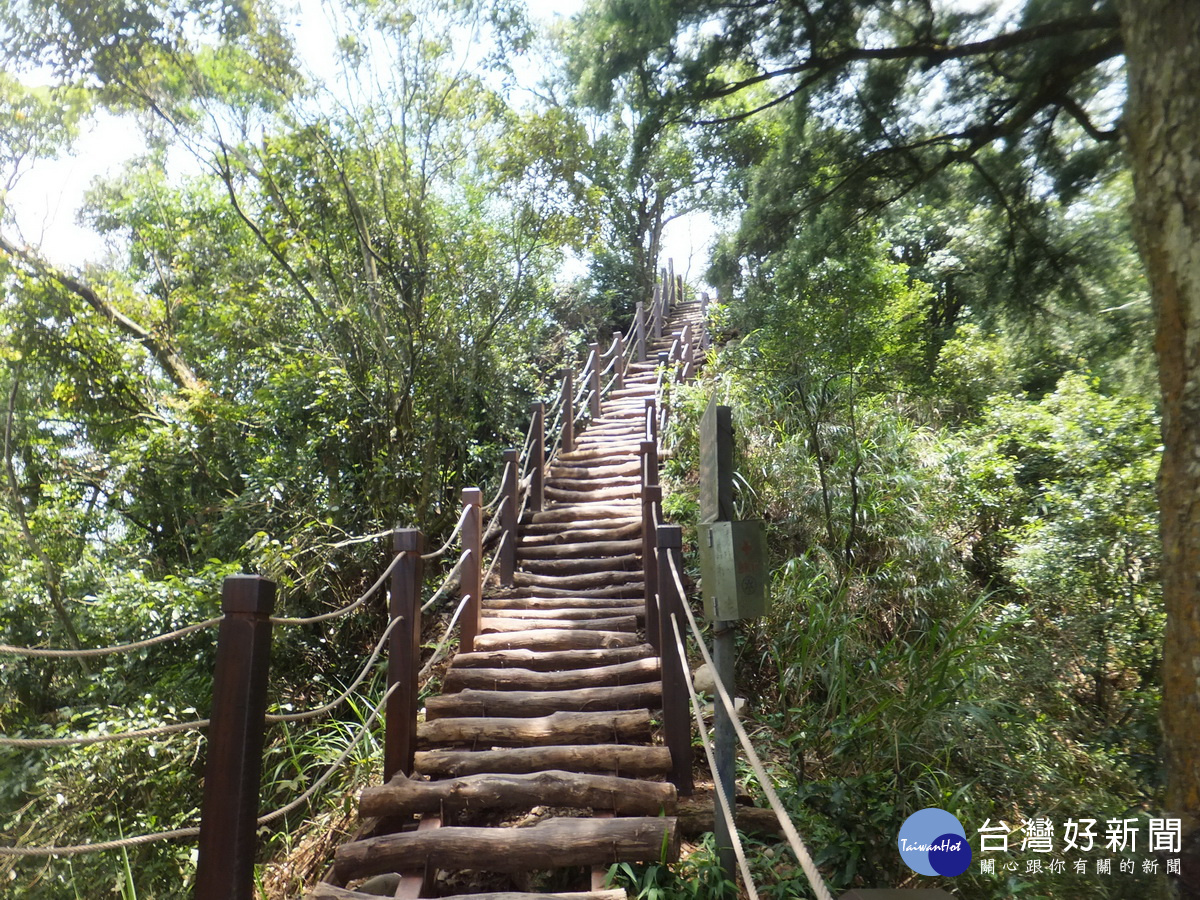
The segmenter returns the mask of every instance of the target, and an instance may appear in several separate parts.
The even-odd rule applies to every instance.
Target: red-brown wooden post
[[[540,401],[532,405],[531,410],[533,417],[533,441],[531,449],[530,470],[530,485],[529,508],[533,511],[541,511],[544,504],[545,435],[545,403]]]
[[[469,557],[464,564],[461,576],[460,598],[469,594],[470,598],[460,618],[460,647],[462,652],[471,652],[481,627],[482,563],[482,493],[480,488],[464,488],[461,493],[463,505],[467,512],[462,531],[462,547],[464,553],[469,553]]]
[[[690,698],[685,679],[689,676],[686,661],[680,657],[671,620],[672,613],[679,624],[680,633],[686,641],[686,620],[682,607],[684,599],[680,594],[671,571],[672,559],[677,570],[681,568],[682,529],[676,525],[660,525],[657,530],[659,573],[659,611],[662,640],[660,650],[664,736],[672,761],[670,779],[680,794],[689,795],[693,792],[691,734],[689,707]]]
[[[665,312],[668,316],[678,301],[678,297],[676,293],[676,278],[674,269],[673,258],[669,258],[667,267],[669,288],[665,293],[666,301]]]
[[[646,428],[645,439],[654,443],[657,448],[658,442],[658,427],[657,406],[656,401],[652,398],[645,399],[646,419]],[[653,483],[658,483],[656,479]]]
[[[651,329],[652,337],[656,340],[661,338],[663,321],[664,317],[663,312],[663,307],[664,283],[661,281],[655,284],[651,313]]]
[[[600,347],[598,343],[591,343],[589,347],[591,360],[591,366],[589,378],[590,382],[590,395],[589,412],[593,421],[600,417],[601,386],[601,358]]]
[[[572,452],[575,448],[574,425],[575,414],[574,401],[574,380],[572,371],[568,370],[564,377],[563,421],[562,430],[561,449],[565,452]]]
[[[644,362],[646,359],[646,318],[645,305],[644,301],[637,301],[635,309],[635,337],[636,357],[638,362]]]
[[[647,639],[656,650],[661,650],[661,642],[657,595],[658,573],[655,514],[662,495],[661,487],[653,483],[646,483],[646,473],[649,462],[647,451],[648,443],[642,443],[643,472],[643,484],[641,492],[642,514],[643,520],[642,547]]]
[[[418,677],[420,666],[421,605],[420,598],[423,570],[424,537],[419,529],[396,529],[392,536],[393,552],[401,556],[392,573],[389,589],[389,611],[391,619],[401,619],[393,627],[389,638],[387,688],[397,683],[401,685],[386,702],[383,778],[385,783],[398,773],[412,775],[415,755],[418,707]]]
[[[710,295],[706,292],[700,292],[700,310],[702,318],[707,316],[708,305],[710,301]]]
[[[615,371],[615,389],[620,390],[624,389],[624,379],[626,370],[625,345],[624,333],[615,330],[614,335]]]
[[[519,452],[515,449],[503,450],[504,472],[501,490],[501,501],[504,505],[501,517],[501,543],[500,548],[501,558],[499,564],[501,586],[512,587],[514,578],[516,555],[518,506],[519,498]]]
[[[254,893],[253,877],[271,640],[271,617],[275,596],[275,583],[257,576],[239,575],[226,577],[222,590],[222,620],[219,627],[199,842],[195,897],[199,900],[252,900]]]

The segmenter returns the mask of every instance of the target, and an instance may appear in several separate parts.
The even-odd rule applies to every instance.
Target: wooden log
[[[633,554],[603,558],[570,556],[563,558],[531,558],[523,561],[521,569],[527,573],[549,575],[575,575],[617,570],[638,571],[642,569],[641,558]]]
[[[714,831],[715,821],[714,795],[710,792],[697,792],[690,797],[679,798],[676,814],[682,834],[691,837]],[[736,811],[736,824],[739,831],[759,836],[782,838],[784,833],[778,818],[773,810],[738,804]]]
[[[567,669],[592,668],[619,664],[632,661],[657,657],[653,647],[645,643],[632,646],[603,649],[576,649],[540,652],[528,649],[505,649],[483,652],[459,653],[453,658],[451,672],[459,668],[493,668],[514,667],[537,671],[557,671]]]
[[[504,617],[490,617],[481,620],[481,632],[487,634],[520,632],[538,629],[581,630],[594,629],[611,632],[632,632],[637,630],[637,618],[632,615],[591,620],[571,619],[549,619],[527,620]]]
[[[668,862],[678,859],[679,843],[674,817],[630,817],[603,820],[575,818],[549,819],[527,828],[480,828],[448,827],[426,832],[406,832],[384,835],[342,845],[335,853],[335,873],[344,880],[395,871],[420,861],[437,868],[456,870],[464,868],[504,872],[657,860],[664,851]]]
[[[612,610],[611,615],[621,615],[636,614],[634,610],[642,611],[635,598],[627,600],[606,598],[578,597],[552,598],[516,596],[498,596],[484,599],[484,608],[491,616],[500,615],[502,610],[511,611],[603,610]]]
[[[622,541],[602,540],[570,543],[562,542],[547,546],[521,546],[518,551],[518,558],[522,560],[533,559],[560,559],[574,556],[588,558],[594,558],[599,556],[614,557],[637,554],[641,551],[642,542],[636,538]]]
[[[567,466],[561,465],[554,465],[550,467],[549,473],[551,477],[572,478],[585,478],[630,475],[638,475],[640,471],[639,465],[635,462],[596,464],[590,466],[582,465]]]
[[[527,529],[521,545],[523,549],[539,546],[573,543],[591,541],[604,541],[619,540],[638,537],[641,533],[641,519],[621,524],[624,520],[608,520],[613,523],[604,527],[592,528],[567,527],[567,530],[556,530],[556,526],[543,526]]]
[[[627,584],[642,580],[644,574],[640,571],[621,571],[619,572],[598,572],[570,575],[540,575],[523,572],[516,573],[514,579],[517,586],[539,586],[563,589],[582,589]]]
[[[612,475],[577,478],[553,477],[547,481],[547,486],[552,487],[556,490],[593,493],[599,491],[605,491],[618,490],[640,482],[638,473],[630,473],[626,475]]]
[[[612,500],[637,497],[639,493],[639,485],[635,483],[611,487],[597,487],[580,490],[568,490],[559,488],[551,484],[547,484],[545,488],[545,497],[556,502],[573,503],[603,502]],[[631,446],[637,447],[636,443]]]
[[[594,623],[590,620],[605,619],[617,619],[627,616],[644,617],[644,607],[626,606],[587,608],[505,609],[484,609],[489,617],[518,620],[524,620],[526,628],[534,628],[541,620],[575,620],[577,627],[589,627]],[[626,630],[621,627],[610,630]],[[636,599],[628,603],[636,604]],[[548,598],[552,603],[554,598]]]
[[[657,658],[645,658],[611,665],[556,671],[540,671],[523,668],[450,667],[444,678],[442,690],[447,694],[467,689],[494,690],[566,690],[645,683],[659,678],[659,664]]]
[[[648,742],[650,737],[650,713],[645,710],[608,712],[557,712],[543,717],[480,717],[446,718],[420,723],[418,727],[418,744],[427,748],[434,745],[531,746],[545,746],[558,744],[621,743]]]
[[[431,697],[426,701],[426,722],[445,718],[486,717],[540,717],[563,711],[579,712],[661,708],[662,686],[658,681],[642,683],[566,690],[500,691],[468,689],[460,692]]]
[[[608,459],[614,462],[620,462],[628,460],[628,453],[621,449],[607,448],[600,446],[593,446],[589,447],[582,447],[566,452],[560,453],[557,458],[560,462],[565,462],[569,464],[577,464],[582,461]]]
[[[474,644],[474,651],[485,651],[524,648],[543,651],[566,650],[588,650],[638,646],[642,641],[634,632],[546,629],[530,629],[516,632],[498,632],[479,635]]]
[[[525,774],[480,774],[439,781],[421,781],[398,776],[384,785],[364,789],[359,797],[359,817],[409,816],[429,812],[492,809],[530,809],[538,805],[560,808],[585,808],[610,810],[618,816],[653,816],[673,813],[676,797],[674,786],[669,783],[646,781],[602,775],[573,773],[561,769]]]
[[[552,523],[572,523],[583,520],[588,521],[611,519],[628,519],[638,517],[640,511],[636,504],[622,503],[620,504],[604,504],[568,505],[533,513],[531,519],[532,524]]]
[[[525,586],[520,589],[520,595],[540,597],[564,597],[583,596],[625,599],[642,596],[644,592],[644,582],[639,580],[628,584],[595,588],[559,588],[536,585]]]
[[[670,753],[665,747],[615,744],[592,744],[537,747],[480,751],[440,750],[417,752],[415,765],[416,771],[431,778],[447,778],[482,773],[529,773],[549,769],[617,775],[628,778],[660,777],[670,770]]]

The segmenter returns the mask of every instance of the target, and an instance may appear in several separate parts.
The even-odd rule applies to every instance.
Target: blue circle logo
[[[972,852],[963,827],[955,816],[939,808],[927,808],[914,813],[905,820],[899,832],[898,846],[903,862],[919,874],[931,876],[941,875],[951,877],[959,875],[966,871],[972,860]]]

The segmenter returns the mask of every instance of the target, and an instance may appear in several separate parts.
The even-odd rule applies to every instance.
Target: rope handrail
[[[344,607],[330,612],[309,617],[292,618],[286,617],[271,617],[269,621],[274,625],[299,625],[314,624],[347,615],[362,605],[375,594],[386,581],[402,558],[404,554],[397,554],[373,584],[356,600]]]
[[[747,758],[759,781],[760,785],[782,828],[789,843],[817,896],[818,900],[834,900],[813,860],[772,785],[771,780],[741,723],[734,704],[721,680],[714,679],[716,691],[737,734]],[[718,671],[704,642],[698,625],[688,603],[683,601],[682,606],[704,661],[714,673]],[[681,599],[686,596],[673,554],[668,554],[668,566]]]
[[[419,672],[417,681],[419,686],[423,685],[434,667],[441,658],[441,654],[454,627],[471,597],[471,593],[465,593],[461,599],[450,620],[444,633],[429,660]]]
[[[601,392],[602,397],[609,394],[615,384],[618,376],[614,374],[607,384],[602,387]]]
[[[745,888],[751,900],[758,900],[758,894],[746,859],[741,837],[733,817],[730,799],[726,794],[725,787],[722,781],[717,775],[718,771],[711,742],[704,721],[699,700],[691,678],[682,679],[687,686],[694,717],[713,779],[714,789],[727,830],[732,839],[733,847]],[[680,660],[686,660],[686,653],[680,630],[678,619],[674,612],[670,616]]]
[[[578,422],[582,418],[589,413],[589,405],[593,392],[589,390],[585,398],[584,397],[585,402],[579,404],[576,412],[574,421]]]
[[[600,372],[600,378],[603,378],[613,371],[617,361],[615,354],[606,367]]]
[[[60,846],[56,847],[28,847],[6,846],[0,847],[0,857],[25,857],[72,856],[127,848],[159,841],[198,837],[200,832],[199,826],[141,835],[123,839],[90,844]]]
[[[426,554],[422,554],[421,559],[427,561],[438,559],[447,552],[464,525],[468,512],[468,508],[464,507],[456,524],[450,535],[442,546],[437,550]]]
[[[293,713],[269,714],[265,715],[265,721],[270,724],[300,721],[315,718],[340,706],[357,688],[366,678],[378,658],[395,626],[404,620],[404,616],[395,616],[390,620],[373,649],[366,663],[362,666],[354,679],[346,690],[335,699],[321,706],[301,712]]]
[[[257,818],[257,824],[261,826],[269,824],[308,801],[340,768],[365,735],[369,733],[371,728],[393,692],[402,685],[400,681],[390,687],[375,706],[367,720],[363,723],[358,732],[348,744],[339,756],[313,784],[298,797],[284,806]]]
[[[25,749],[35,749],[74,746],[89,746],[102,743],[137,738],[150,738],[182,732],[198,730],[207,727],[210,723],[210,719],[203,719],[150,728],[73,738],[16,738],[0,735],[0,746],[8,746]]]
[[[500,499],[503,492],[504,480],[504,475],[507,473],[509,464],[506,462],[496,493],[490,501],[480,508],[484,511],[490,511]]]
[[[437,600],[450,584],[453,578],[459,571],[462,567],[466,559],[471,555],[471,551],[468,549],[461,554],[457,563],[446,576],[441,584],[430,598],[421,606],[421,612],[424,613],[431,609]]]
[[[76,650],[53,648],[30,648],[0,644],[0,654],[13,655],[34,658],[72,658],[93,657],[137,650],[179,638],[193,632],[209,628],[219,624],[222,617],[217,617],[196,623],[150,638],[128,644],[96,648],[87,648]]]

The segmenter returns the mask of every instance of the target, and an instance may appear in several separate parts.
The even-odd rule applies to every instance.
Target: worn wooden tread
[[[483,717],[541,717],[564,711],[582,712],[647,709],[661,707],[662,686],[658,681],[631,684],[558,690],[488,690],[470,689],[429,698],[426,702],[426,723],[446,718]]]
[[[677,792],[672,784],[561,770],[547,770],[535,773],[513,774],[486,773],[435,781],[424,781],[398,776],[385,785],[367,788],[360,793],[359,817],[409,816],[432,812],[453,812],[492,809],[530,809],[537,806],[607,810],[618,816],[641,816],[674,815]]]
[[[514,585],[519,587],[536,586],[564,589],[578,589],[619,585],[641,580],[642,574],[641,568],[624,571],[606,571],[567,575],[541,575],[525,572],[514,573]]]
[[[500,610],[609,610],[621,610],[620,614],[628,614],[635,610],[644,610],[644,598],[611,598],[579,596],[558,598],[503,595],[504,596],[485,597],[482,602],[482,608],[494,615]]]
[[[464,667],[495,668],[514,667],[545,672],[555,672],[561,670],[600,667],[649,658],[656,658],[656,652],[651,645],[643,643],[626,646],[597,649],[578,649],[541,651],[525,648],[500,649],[456,654],[453,658],[451,671]]]
[[[523,619],[510,617],[485,617],[481,619],[480,630],[482,634],[507,633],[527,631],[534,629],[548,629],[572,631],[595,629],[610,632],[632,632],[637,630],[637,621],[635,615],[622,615],[591,620],[568,618]]]
[[[552,818],[527,828],[488,828],[452,827],[384,835],[345,844],[336,850],[334,868],[338,877],[345,880],[426,865],[448,869],[470,869],[504,872],[657,860],[662,853],[668,861],[678,860],[679,840],[674,817],[629,817],[605,819]]]
[[[613,775],[630,778],[663,777],[671,768],[670,752],[666,747],[598,743],[581,745],[557,745],[473,751],[455,750],[429,750],[416,752],[414,768],[417,773],[433,778],[445,778],[484,773],[528,773],[551,769]]]
[[[437,719],[418,724],[418,746],[427,749],[437,746],[547,746],[558,744],[621,743],[650,742],[650,713],[644,710],[585,712],[565,711],[537,717],[461,717]]]
[[[656,680],[660,673],[660,662],[655,656],[610,665],[550,671],[542,671],[518,667],[451,667],[444,678],[442,690],[447,694],[467,689],[492,690],[564,690],[643,683]]]
[[[569,556],[565,558],[528,557],[520,560],[519,565],[520,570],[531,574],[550,575],[579,575],[618,570],[630,572],[643,572],[643,567],[640,557],[632,553],[619,555],[605,556]]]
[[[472,894],[461,894],[444,896],[441,900],[626,900],[627,896],[623,889],[580,892],[536,893],[516,892],[492,892]],[[305,896],[307,900],[379,900],[381,895],[350,890],[327,884],[319,884]]]
[[[473,651],[485,651],[524,648],[534,650],[592,650],[639,646],[642,640],[633,631],[598,631],[587,629],[562,629],[538,628],[509,632],[500,631],[480,634],[475,639]]]
[[[575,620],[580,627],[591,627],[594,620],[620,618],[626,616],[633,616],[639,619],[644,619],[644,602],[629,600],[626,606],[546,608],[542,609],[518,608],[500,609],[486,608],[487,615],[491,618],[502,618],[526,621],[528,628],[537,627],[541,620]]]
[[[518,560],[541,559],[558,559],[566,557],[595,557],[601,555],[608,557],[616,557],[639,553],[643,543],[635,538],[621,541],[603,540],[528,546],[524,544],[518,545],[516,553]]]

